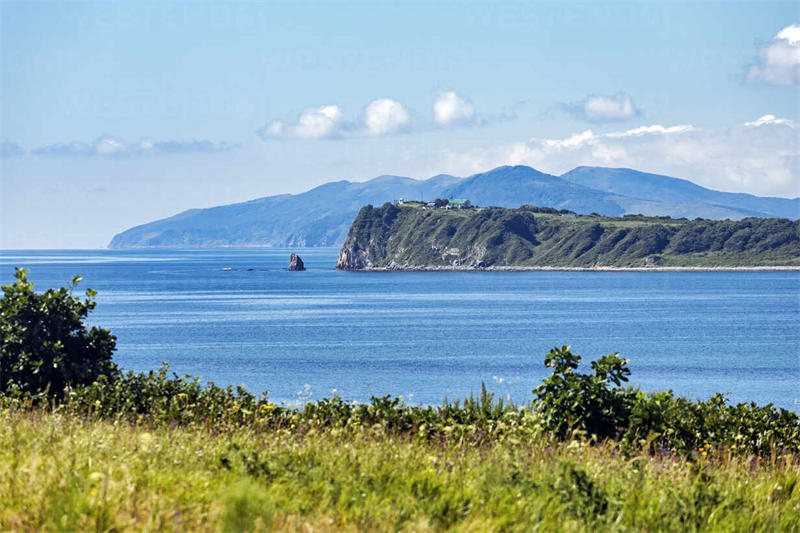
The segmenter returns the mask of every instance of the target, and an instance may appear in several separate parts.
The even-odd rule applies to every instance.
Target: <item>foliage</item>
[[[684,452],[697,451],[709,446],[724,447],[737,454],[768,454],[776,450],[800,450],[800,417],[795,413],[769,405],[743,404],[729,405],[720,393],[705,401],[694,401],[676,396],[670,391],[646,394],[629,387],[620,387],[630,373],[626,361],[615,354],[604,356],[590,364],[595,374],[583,374],[576,372],[582,357],[572,353],[568,347],[555,348],[545,357],[545,364],[554,370],[533,392],[535,399],[533,406],[544,429],[563,439],[572,436],[587,436],[595,439],[615,438],[635,449],[644,447],[654,454],[667,450]]]
[[[138,420],[143,417],[150,420],[173,423],[181,423],[193,421],[202,421],[210,424],[229,423],[241,424],[250,422],[281,409],[270,403],[266,393],[259,399],[241,387],[219,387],[212,383],[201,385],[199,379],[191,376],[181,377],[173,373],[170,378],[168,365],[164,364],[158,370],[140,374],[130,371],[112,379],[102,376],[94,383],[68,388],[61,406],[77,413]]]
[[[378,268],[527,266],[578,267],[606,266],[643,267],[649,260],[663,266],[800,266],[800,220],[751,218],[738,221],[693,220],[627,215],[621,218],[575,215],[568,211],[524,206],[520,209],[488,208],[477,210],[430,210],[386,205],[380,208],[363,207],[352,224],[340,257],[359,258],[353,262],[339,262],[338,268],[349,269]]]
[[[695,402],[685,398],[677,397],[670,391],[646,394],[640,393],[629,414],[629,426],[621,437],[624,442],[639,445],[644,439],[652,451],[665,450],[701,450],[705,447],[724,447],[737,454],[754,454],[765,455],[775,451],[800,450],[800,418],[796,412],[776,408],[771,404],[764,406],[744,403],[728,405],[724,396],[720,393],[704,401]]]
[[[2,287],[3,295],[0,305],[0,393],[11,394],[31,393],[36,394],[49,393],[59,395],[67,385],[92,383],[103,375],[114,376],[117,367],[111,361],[116,339],[108,330],[95,327],[88,329],[84,322],[90,311],[95,308],[95,290],[87,289],[84,300],[71,295],[82,277],[74,277],[71,288],[48,289],[42,293],[35,293],[33,283],[28,280],[26,269],[15,269],[16,282]]]
[[[541,415],[543,427],[562,438],[566,437],[575,430],[602,438],[609,437],[620,433],[628,424],[628,419],[636,394],[629,389],[620,388],[621,383],[627,381],[630,371],[627,367],[628,361],[615,354],[607,355],[591,363],[594,374],[582,374],[575,371],[582,358],[578,355],[572,353],[569,347],[563,346],[559,348],[553,348],[545,359],[545,365],[553,370],[551,376],[545,379],[542,384],[533,391],[538,411]]]

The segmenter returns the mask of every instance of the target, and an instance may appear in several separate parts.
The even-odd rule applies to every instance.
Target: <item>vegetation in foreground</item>
[[[532,531],[646,530],[651,531],[797,531],[800,506],[797,454],[739,457],[728,450],[711,448],[688,455],[663,452],[624,454],[613,440],[593,444],[585,440],[552,441],[544,437],[521,436],[512,422],[494,422],[485,436],[452,426],[437,427],[434,438],[421,438],[412,432],[392,432],[386,423],[329,425],[320,420],[299,420],[287,426],[227,425],[217,427],[201,422],[171,424],[77,415],[67,411],[38,409],[6,412],[0,426],[0,530],[39,530],[336,531]]]
[[[544,360],[554,373],[533,391],[533,401],[524,406],[503,403],[483,389],[479,397],[433,407],[413,407],[388,396],[361,405],[335,397],[289,409],[241,390],[200,384],[197,378],[170,376],[167,368],[142,374],[120,374],[110,361],[114,337],[104,329],[92,335],[106,347],[87,358],[73,357],[69,338],[90,334],[81,321],[94,293],[81,302],[68,291],[35,292],[24,271],[17,272],[17,283],[3,287],[0,365],[4,372],[0,397],[0,530],[170,530],[423,531],[637,530],[794,531],[800,529],[800,421],[796,412],[750,404],[728,405],[721,395],[699,403],[669,393],[647,394],[623,385],[629,373],[626,361],[615,354],[593,361],[590,374],[578,371],[581,359],[566,347],[554,348]],[[73,361],[103,371],[90,383],[85,372],[63,374]],[[46,336],[25,336],[26,332],[50,324],[71,325]]]
[[[800,220],[749,218],[738,221],[672,219],[668,217],[650,217],[631,215],[617,218],[594,215],[576,215],[568,211],[524,206],[519,209],[492,208],[445,211],[416,209],[387,203],[380,207],[364,206],[353,222],[337,261],[337,269],[356,270],[375,268],[458,267],[484,268],[493,266],[588,267],[600,266],[623,267],[661,266],[704,267],[800,266]]]

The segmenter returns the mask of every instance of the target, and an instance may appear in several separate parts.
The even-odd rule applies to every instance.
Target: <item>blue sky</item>
[[[0,3],[2,23],[2,183],[0,248],[100,247],[125,228],[185,210],[305,189],[335,179],[363,180],[385,173],[423,178],[439,173],[465,175],[506,163],[528,164],[557,174],[579,165],[627,166],[684,177],[711,188],[790,197],[799,195],[798,82],[800,75],[800,18],[796,2],[495,3],[343,2],[4,2]]]

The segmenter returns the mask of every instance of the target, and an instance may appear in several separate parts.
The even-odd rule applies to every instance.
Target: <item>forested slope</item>
[[[667,217],[626,216],[622,217],[578,216],[547,209],[526,207],[518,209],[492,208],[456,211],[428,210],[386,204],[381,208],[363,207],[352,225],[339,256],[337,268],[348,270],[375,269],[406,269],[424,267],[462,267],[485,268],[495,266],[618,267],[667,266],[728,267],[800,265],[800,222],[783,219],[748,218],[737,221],[671,219]]]

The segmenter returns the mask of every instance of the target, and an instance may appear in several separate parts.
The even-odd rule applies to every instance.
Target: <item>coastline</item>
[[[525,266],[498,266],[482,267],[460,266],[410,266],[408,267],[371,267],[359,269],[336,269],[353,272],[527,272],[531,271],[582,272],[800,272],[800,266],[765,266],[743,267],[621,267],[610,266],[588,267]]]

